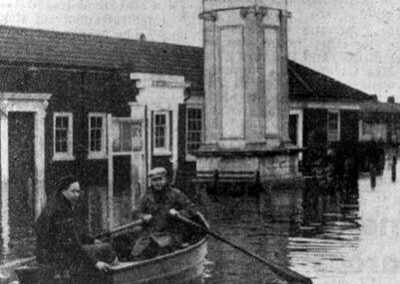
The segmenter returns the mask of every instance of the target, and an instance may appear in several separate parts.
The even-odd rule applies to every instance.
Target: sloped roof
[[[193,89],[203,90],[203,48],[155,42],[83,34],[58,32],[43,30],[4,26],[0,26],[0,61],[7,62],[17,62],[43,64],[53,64],[89,68],[126,69],[130,72],[159,73],[173,75],[182,75],[192,83]],[[289,60],[289,82],[290,98],[297,100],[334,100],[357,101],[368,100],[372,98],[365,93],[350,87],[314,70]]]
[[[291,99],[302,100],[307,100],[330,101],[334,100],[349,101],[359,101],[372,100],[373,97],[361,91],[340,82],[332,78],[293,61],[289,61],[289,93]]]
[[[85,67],[110,68],[126,68],[131,72],[160,73],[172,75],[183,75],[198,88],[203,87],[203,52],[202,48],[161,43],[101,36],[71,33],[66,33],[33,29],[5,26],[0,26],[0,61],[51,64]]]

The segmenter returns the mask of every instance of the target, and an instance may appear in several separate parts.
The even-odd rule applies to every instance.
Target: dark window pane
[[[189,152],[197,150],[200,145],[201,145],[202,129],[202,110],[197,108],[188,108],[187,111],[187,147]]]

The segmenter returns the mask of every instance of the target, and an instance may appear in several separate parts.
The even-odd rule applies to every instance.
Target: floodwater
[[[382,176],[377,177],[376,187],[372,190],[369,177],[365,176],[359,179],[359,201],[341,207],[330,204],[324,206],[321,213],[322,222],[309,223],[305,226],[298,226],[281,223],[271,223],[257,211],[257,200],[250,198],[243,200],[232,198],[210,199],[204,209],[213,229],[231,241],[262,256],[269,261],[286,265],[290,268],[312,279],[313,283],[343,283],[400,283],[400,182],[395,183],[391,182],[391,172],[385,169]],[[287,283],[275,275],[265,265],[218,241],[209,239],[209,262],[206,267],[206,283]]]
[[[229,240],[263,257],[269,261],[286,266],[312,279],[315,284],[326,283],[353,283],[399,283],[400,273],[400,182],[392,183],[389,169],[377,178],[375,189],[371,188],[369,176],[359,178],[359,200],[340,208],[335,202],[325,200],[324,205],[318,204],[317,216],[311,216],[311,222],[293,223],[273,223],[258,210],[258,200],[253,197],[208,197],[202,208],[210,223],[212,229]],[[208,258],[205,269],[205,284],[278,283],[288,283],[269,270],[265,265],[225,244],[210,238],[208,249]]]

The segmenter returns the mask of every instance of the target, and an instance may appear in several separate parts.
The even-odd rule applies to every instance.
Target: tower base
[[[196,171],[228,171],[232,172],[249,171],[259,172],[261,182],[264,183],[273,180],[278,180],[291,179],[300,176],[298,165],[298,154],[302,149],[291,145],[287,145],[276,147],[265,147],[258,145],[246,145],[246,147],[239,149],[224,149],[212,144],[207,144],[202,146],[196,154],[197,158]]]

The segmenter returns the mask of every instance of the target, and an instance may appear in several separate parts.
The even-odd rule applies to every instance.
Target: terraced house
[[[167,168],[173,180],[178,184],[184,172],[195,171],[195,152],[202,143],[204,127],[203,48],[136,40],[0,26],[0,30],[1,160],[1,202],[3,247],[7,250],[11,241],[23,234],[31,234],[30,229],[34,217],[38,215],[46,199],[53,192],[55,183],[60,176],[71,173],[78,176],[86,193],[89,206],[84,206],[82,211],[85,215],[89,209],[89,221],[92,231],[124,222],[124,212],[136,203],[137,199],[144,191],[146,184],[146,173],[151,167],[162,166]],[[358,140],[360,102],[370,101],[372,97],[290,60],[288,65],[290,100],[289,135],[294,144],[306,148],[314,139],[324,144],[341,139]]]

